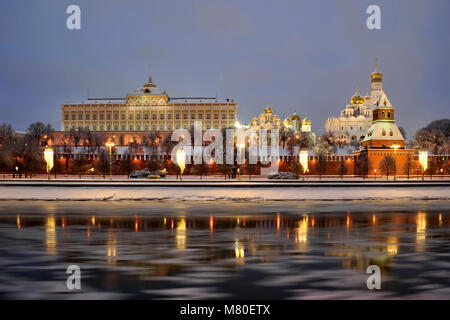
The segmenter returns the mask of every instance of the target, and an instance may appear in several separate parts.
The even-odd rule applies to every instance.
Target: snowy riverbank
[[[63,184],[54,182],[54,184],[37,183],[33,185],[4,184],[0,185],[0,200],[233,200],[237,201],[286,200],[373,200],[378,199],[382,200],[399,199],[431,199],[450,200],[450,186],[445,184],[423,185],[417,184],[413,185],[397,184],[388,185],[378,184],[324,184],[320,185],[304,184],[300,185],[294,184],[234,184],[230,185],[214,184],[199,184],[187,183],[183,185],[153,184],[149,185],[129,184],[124,185],[116,184],[103,185],[99,184],[90,185],[82,184]]]

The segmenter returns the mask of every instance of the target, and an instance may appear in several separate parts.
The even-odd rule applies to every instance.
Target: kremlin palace
[[[176,98],[170,97],[155,84],[150,77],[147,83],[124,98],[106,98],[90,99],[76,103],[69,103],[61,105],[61,131],[69,131],[73,129],[83,128],[93,131],[105,131],[109,132],[124,131],[171,131],[177,129],[192,129],[195,120],[201,121],[204,129],[220,129],[234,126],[237,118],[238,104],[232,99],[220,100],[216,98],[201,97],[193,98]]]

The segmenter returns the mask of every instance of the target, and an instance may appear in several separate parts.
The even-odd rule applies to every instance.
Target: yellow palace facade
[[[104,131],[108,132],[123,131],[171,131],[177,129],[191,129],[196,121],[201,121],[204,129],[219,129],[233,127],[237,121],[238,104],[232,99],[221,99],[205,97],[189,98],[171,98],[155,84],[150,77],[147,83],[126,96],[126,98],[89,98],[78,103],[66,103],[61,106],[61,131],[69,131],[73,129],[84,128],[93,131]]]

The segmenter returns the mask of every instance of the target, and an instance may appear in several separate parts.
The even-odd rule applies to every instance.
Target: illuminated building
[[[341,112],[340,117],[328,118],[325,124],[325,128],[327,133],[334,136],[339,139],[346,142],[357,142],[363,140],[367,131],[372,123],[372,111],[376,108],[378,101],[386,101],[390,105],[382,86],[383,73],[378,72],[378,63],[377,63],[374,71],[371,75],[371,83],[370,94],[363,96],[361,95],[358,86],[356,89],[349,102]]]
[[[146,84],[131,93],[127,94],[125,98],[92,98],[76,103],[66,103],[61,106],[61,131],[67,131],[80,128],[96,131],[116,132],[121,131],[135,132],[158,131],[171,131],[177,129],[191,129],[196,121],[201,121],[204,129],[219,129],[233,127],[237,118],[238,104],[232,99],[222,99],[206,97],[188,98],[179,98],[171,97],[154,83],[151,76]]]

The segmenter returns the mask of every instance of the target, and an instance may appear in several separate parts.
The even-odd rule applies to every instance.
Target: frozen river
[[[90,298],[247,299],[309,299],[332,298],[338,299],[423,298],[450,299],[450,208],[448,200],[396,200],[382,201],[359,201],[120,201],[0,201],[0,298],[54,298],[71,299]],[[366,267],[376,264],[382,269],[382,289],[375,291],[367,290]],[[81,291],[72,292],[66,288],[67,266],[74,264],[81,268]]]

